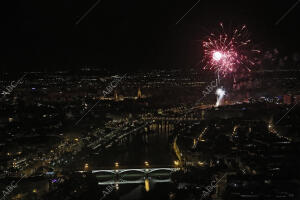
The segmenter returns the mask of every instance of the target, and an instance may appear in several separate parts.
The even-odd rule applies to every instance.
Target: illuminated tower
[[[115,90],[114,96],[114,100],[117,101],[119,100],[117,92]]]
[[[142,98],[142,94],[140,88],[138,89],[137,98]]]

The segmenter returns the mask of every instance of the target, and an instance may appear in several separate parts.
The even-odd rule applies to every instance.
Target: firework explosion
[[[249,71],[252,71],[248,68],[255,65],[255,61],[253,55],[260,52],[260,51],[251,48],[251,41],[248,37],[248,33],[245,25],[239,29],[235,29],[232,33],[225,33],[222,22],[221,24],[220,22],[221,32],[217,34],[211,33],[207,40],[203,42],[204,54],[204,58],[203,60],[206,64],[204,69],[208,69],[217,71],[224,76],[229,73],[236,72],[241,66]]]
[[[216,91],[217,99],[216,106],[217,108],[220,104],[225,94],[225,90],[222,88],[218,88]]]

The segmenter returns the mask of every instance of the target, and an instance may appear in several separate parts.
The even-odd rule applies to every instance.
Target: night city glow
[[[249,0],[237,1],[232,0],[222,1],[164,1],[105,1],[99,0],[75,2],[68,0],[46,3],[13,1],[4,7],[8,12],[1,27],[5,32],[1,46],[4,51],[0,64],[0,170],[1,200],[156,200],[300,200],[300,157],[300,29],[295,28],[300,25],[300,0],[274,2]]]

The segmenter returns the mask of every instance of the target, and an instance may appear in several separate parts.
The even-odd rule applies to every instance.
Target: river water
[[[150,168],[159,168],[168,167],[173,168],[176,157],[172,148],[174,125],[166,122],[159,122],[151,125],[144,130],[129,137],[108,149],[99,151],[99,155],[95,154],[89,157],[89,166],[93,169],[116,169],[115,164],[118,161],[118,169],[146,168],[145,162],[148,162]],[[169,173],[160,172],[154,173],[152,177],[147,177],[142,173],[135,173],[133,172],[123,176],[125,180],[135,181],[137,183],[119,182],[112,177],[104,180],[100,175],[96,175],[99,182],[99,190],[102,191],[102,199],[119,199],[124,200],[147,199],[168,199],[175,187],[170,178]],[[112,182],[110,184],[103,184],[104,181]]]
[[[162,122],[159,124],[153,124],[143,130],[129,136],[125,139],[117,144],[109,148],[104,150],[100,150],[95,154],[89,156],[88,161],[90,169],[110,169],[114,168],[116,162],[118,162],[120,168],[130,168],[137,167],[141,168],[145,167],[146,160],[149,164],[149,167],[173,167],[173,163],[176,158],[173,152],[172,145],[172,136],[174,128],[174,125],[166,122]]]

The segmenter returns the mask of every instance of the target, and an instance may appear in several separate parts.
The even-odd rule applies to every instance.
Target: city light
[[[89,167],[88,163],[87,162],[84,167],[86,171]]]
[[[204,162],[198,161],[198,165],[201,166],[202,166],[206,163]]]
[[[5,30],[4,57],[1,61],[0,116],[0,160],[1,200],[33,200],[87,199],[108,200],[146,200],[150,199],[187,200],[271,199],[275,200],[300,199],[300,178],[298,174],[299,163],[300,77],[300,30],[296,29],[300,14],[294,9],[299,9],[300,0],[278,2],[228,1],[222,3],[214,1],[176,1],[171,3],[177,8],[176,12],[165,12],[167,3],[114,1],[93,0],[89,2],[83,1],[79,4],[68,1],[51,3],[51,5],[22,3],[5,10],[13,10],[13,16],[8,16],[1,28]],[[79,25],[74,18],[78,16],[86,17],[95,8],[94,12]],[[280,26],[274,27],[276,17],[284,21]],[[181,17],[175,25],[174,17]]]

